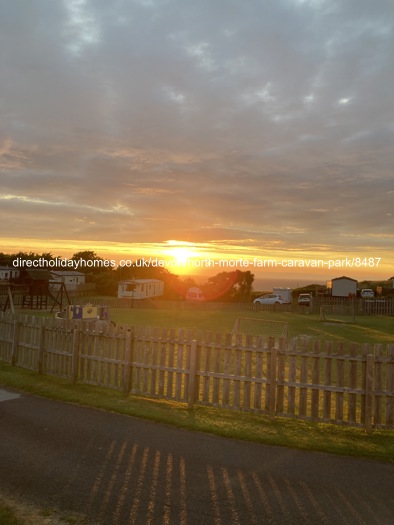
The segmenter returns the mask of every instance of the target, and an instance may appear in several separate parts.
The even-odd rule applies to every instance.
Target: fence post
[[[76,328],[73,330],[72,351],[72,381],[73,383],[77,382],[78,378],[79,360],[79,330],[80,329]]]
[[[286,338],[282,337],[279,340],[279,350],[277,354],[277,382],[278,382],[276,390],[276,409],[278,414],[283,414],[284,410],[284,388],[283,384],[285,379],[286,359],[284,351],[288,348],[288,343]]]
[[[196,381],[197,363],[197,356],[198,348],[196,339],[191,341],[190,356],[189,381],[188,390],[188,404],[189,408],[192,408],[194,404],[196,395],[195,388]]]
[[[276,398],[277,376],[277,350],[274,345],[274,338],[269,337],[269,349],[271,353],[270,358],[270,375],[269,382],[270,380],[269,393],[269,416],[274,418],[275,414]]]
[[[394,400],[390,393],[394,391],[394,345],[390,344],[387,348],[387,355],[388,359],[387,368],[387,386],[388,394],[386,397],[386,426],[392,426],[394,422]]]
[[[132,387],[132,367],[134,344],[134,332],[133,327],[131,330],[127,331],[126,336],[125,344],[124,367],[124,393],[127,397]]]
[[[19,337],[20,322],[15,320],[13,324],[14,325],[13,330],[12,350],[11,351],[11,365],[16,367],[18,349]]]
[[[365,382],[365,429],[368,434],[372,431],[372,417],[373,401],[374,365],[374,356],[371,354],[367,354],[366,359]]]
[[[39,329],[39,341],[37,370],[38,374],[42,374],[43,372],[43,359],[45,340],[45,325],[42,324]]]

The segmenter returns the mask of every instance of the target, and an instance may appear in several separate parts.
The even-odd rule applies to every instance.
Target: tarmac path
[[[196,525],[286,525],[321,525],[392,525],[394,521],[394,465],[243,442],[182,430],[129,417],[0,389],[0,491],[20,496],[45,508],[54,507],[63,512],[85,517],[76,523],[115,525],[137,524]]]

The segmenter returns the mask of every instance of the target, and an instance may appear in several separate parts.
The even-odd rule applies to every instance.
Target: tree
[[[113,268],[110,265],[110,261],[105,260],[100,257],[93,251],[89,250],[77,252],[70,258],[77,263],[80,263],[74,267],[85,274],[95,274],[103,272],[108,273],[108,270]]]
[[[44,252],[41,254],[33,252],[23,252],[21,251],[16,253],[11,254],[7,254],[0,252],[0,265],[12,266],[14,261],[23,260],[37,260],[41,259],[44,260],[52,260],[56,258],[49,252]]]
[[[0,252],[0,266],[10,266],[12,265],[13,257],[12,255],[3,253],[4,252]]]
[[[207,283],[201,286],[205,296],[209,300],[218,300],[226,302],[245,302],[250,300],[254,275],[249,271],[243,272],[239,270],[235,270],[234,272],[222,272],[213,277],[209,278]]]
[[[246,302],[250,301],[252,292],[252,287],[254,280],[254,275],[250,271],[246,271],[242,272],[237,270],[237,276],[235,288],[235,299],[239,302]]]
[[[86,282],[89,283],[95,283],[97,293],[103,295],[115,295],[117,289],[116,278],[113,272],[113,269],[109,260],[103,259],[97,255],[94,251],[88,250],[77,252],[71,257],[71,260],[75,261],[75,269],[85,274]]]

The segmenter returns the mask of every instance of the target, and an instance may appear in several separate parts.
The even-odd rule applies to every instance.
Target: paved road
[[[0,489],[27,496],[43,507],[56,507],[66,512],[80,512],[93,524],[119,525],[128,524],[236,525],[335,524],[392,525],[394,514],[394,466],[385,464],[247,443],[177,429],[136,419],[8,391],[0,391]]]

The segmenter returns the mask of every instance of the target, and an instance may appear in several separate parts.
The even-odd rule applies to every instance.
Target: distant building
[[[344,276],[332,279],[331,282],[331,295],[334,297],[348,297],[352,295],[356,296],[357,292],[357,280]],[[329,281],[328,286],[329,286]]]
[[[8,266],[0,266],[0,280],[3,280],[8,281],[12,279],[18,278],[20,273],[19,269],[15,269],[14,267]]]
[[[81,272],[75,271],[69,270],[71,271],[51,271],[51,279],[50,283],[64,283],[67,291],[77,290],[80,284],[85,284],[85,274]]]
[[[160,280],[154,279],[130,279],[118,282],[118,298],[127,298],[139,300],[149,298],[162,296],[164,292],[164,282]]]
[[[393,289],[394,287],[394,276],[390,278],[389,277],[389,281],[391,281]]]

